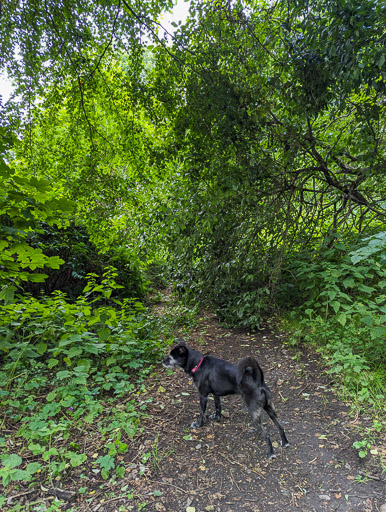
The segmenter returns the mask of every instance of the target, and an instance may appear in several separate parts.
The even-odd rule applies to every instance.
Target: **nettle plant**
[[[102,457],[96,467],[105,479],[113,467],[117,476],[122,475],[122,469],[110,463],[117,453],[122,453],[127,445],[121,440],[121,436],[133,437],[147,406],[136,399],[127,400],[127,395],[139,390],[152,362],[159,356],[164,344],[160,336],[160,327],[150,316],[144,305],[135,299],[116,300],[110,297],[116,286],[114,268],[107,268],[100,285],[93,274],[89,276],[89,281],[83,293],[74,303],[70,303],[63,293],[57,292],[47,298],[18,297],[0,307],[0,354],[4,362],[0,374],[0,404],[2,411],[1,421],[17,427],[18,445],[34,464],[22,464],[21,455],[14,453],[13,445],[7,437],[1,438],[0,475],[5,485],[17,480],[29,481],[36,472],[45,472],[49,479],[59,477],[84,463],[88,458],[79,444],[70,439],[75,428],[82,436],[94,429],[99,436],[104,436],[107,443],[119,443],[109,448],[110,467]],[[119,397],[125,397],[124,403],[119,404]]]
[[[301,313],[300,328],[292,340],[295,344],[299,337],[308,341],[314,341],[316,337],[322,350],[327,349],[330,372],[341,375],[346,389],[355,391],[359,400],[374,403],[374,400],[385,398],[377,375],[381,370],[384,353],[386,309],[385,287],[386,283],[385,251],[386,231],[364,239],[360,249],[349,252],[344,244],[337,244],[334,249],[326,251],[318,261],[297,261],[293,263],[300,292],[308,299],[292,313],[293,317]],[[343,255],[339,260],[330,258],[338,251]]]

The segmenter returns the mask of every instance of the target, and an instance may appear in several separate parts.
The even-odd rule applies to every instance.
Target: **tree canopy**
[[[159,14],[172,6],[171,2],[53,2],[36,0],[28,3],[9,2],[2,6],[0,66],[15,80],[15,97],[3,107],[7,127],[20,135],[10,157],[17,173],[44,179],[62,188],[70,199],[76,199],[75,218],[89,226],[102,245],[127,244],[143,255],[169,255],[176,268],[204,271],[202,281],[209,284],[235,265],[234,280],[255,280],[259,272],[271,292],[280,274],[284,254],[289,250],[331,244],[345,233],[361,233],[366,226],[379,227],[385,220],[384,96],[385,90],[385,6],[375,1],[308,2],[190,2],[190,17],[171,35],[162,30]]]
[[[172,7],[170,2],[62,2],[24,2],[3,5],[0,65],[15,79],[15,96],[3,108],[5,122],[2,133],[18,133],[6,158],[15,179],[45,187],[49,182],[53,195],[62,194],[75,203],[74,221],[86,226],[101,251],[123,250],[138,266],[161,258],[168,261],[178,288],[203,301],[211,300],[231,319],[236,313],[248,323],[259,322],[255,312],[277,301],[288,266],[296,255],[313,254],[336,247],[338,243],[360,244],[362,239],[383,232],[385,217],[385,36],[384,32],[385,6],[377,1],[305,2],[191,2],[189,18],[168,35],[159,22],[161,12]],[[27,210],[16,196],[17,213],[2,209],[8,250],[24,238],[15,219]],[[18,195],[16,181],[6,183]]]

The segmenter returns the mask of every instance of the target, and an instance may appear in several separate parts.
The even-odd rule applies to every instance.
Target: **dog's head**
[[[178,345],[171,350],[169,354],[162,362],[163,366],[170,368],[174,368],[179,367],[184,368],[187,362],[189,349],[186,345],[185,340],[180,339]]]

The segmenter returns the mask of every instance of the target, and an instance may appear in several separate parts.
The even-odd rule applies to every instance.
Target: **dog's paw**
[[[284,448],[286,448],[290,446],[290,443],[288,441],[285,443],[281,442],[281,446]]]
[[[197,429],[201,427],[203,423],[201,422],[194,422],[191,424],[191,428]]]
[[[212,413],[209,417],[210,420],[219,421],[221,420],[221,415],[217,415],[216,413]]]

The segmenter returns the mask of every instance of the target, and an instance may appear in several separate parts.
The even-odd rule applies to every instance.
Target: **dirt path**
[[[240,397],[232,396],[223,398],[224,417],[220,423],[210,421],[198,431],[188,428],[199,412],[198,395],[189,378],[181,371],[170,372],[160,367],[156,386],[149,392],[154,398],[149,410],[151,415],[140,440],[137,457],[128,466],[128,483],[138,498],[137,505],[119,509],[118,502],[112,501],[101,506],[101,511],[132,510],[189,512],[232,511],[286,512],[339,511],[379,511],[386,501],[384,493],[384,479],[374,457],[369,461],[361,461],[351,444],[359,437],[355,430],[359,423],[366,422],[370,418],[351,418],[348,414],[348,407],[339,402],[329,385],[329,379],[314,355],[300,352],[294,360],[294,352],[283,347],[281,336],[273,334],[268,328],[252,336],[238,330],[229,330],[219,325],[213,317],[205,317],[187,342],[196,349],[233,361],[247,354],[256,355],[265,372],[267,382],[272,389],[279,418],[286,430],[291,447],[283,450],[279,445],[279,436],[268,420],[264,423],[269,427],[277,458],[269,461],[265,458],[265,444],[251,428],[250,418]],[[141,464],[137,461],[145,453],[150,453],[146,473],[140,476]],[[365,473],[372,477],[360,480]],[[209,409],[215,406],[211,400]]]

